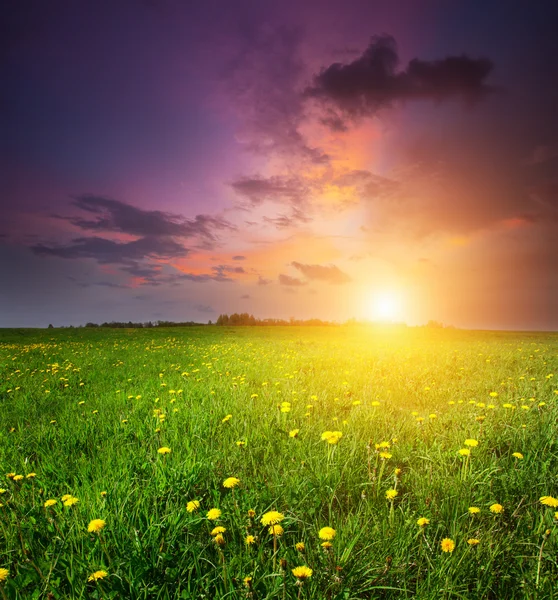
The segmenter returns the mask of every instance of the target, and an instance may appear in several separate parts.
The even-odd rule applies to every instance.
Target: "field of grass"
[[[27,599],[129,598],[136,599],[290,598],[321,599],[558,598],[558,335],[412,329],[318,328],[204,328],[129,330],[0,330],[0,597]]]

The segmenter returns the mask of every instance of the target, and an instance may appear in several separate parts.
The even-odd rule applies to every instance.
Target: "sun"
[[[372,320],[386,323],[400,321],[402,318],[402,300],[400,294],[392,290],[383,290],[377,292],[372,295],[369,312]]]

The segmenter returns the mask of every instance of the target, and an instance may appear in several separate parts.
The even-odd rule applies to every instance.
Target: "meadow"
[[[134,599],[395,599],[558,598],[558,334],[478,332],[417,328],[315,327],[212,327],[179,329],[121,330],[0,330],[0,597],[23,599],[129,598]]]

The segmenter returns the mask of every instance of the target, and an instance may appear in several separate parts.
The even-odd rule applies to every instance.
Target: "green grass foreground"
[[[417,329],[315,328],[198,328],[163,330],[0,330],[0,598],[261,599],[526,598],[544,600],[558,598],[558,336],[554,334],[500,333]]]

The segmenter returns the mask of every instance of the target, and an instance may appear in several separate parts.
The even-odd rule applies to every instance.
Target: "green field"
[[[0,330],[0,428],[1,508],[0,569],[0,597],[28,599],[127,598],[139,599],[286,598],[328,599],[387,598],[511,598],[558,599],[558,335],[350,327],[212,328],[125,330]],[[278,511],[277,525],[262,525],[262,516],[270,511]],[[303,565],[312,570],[311,577],[295,577],[292,570]],[[212,508],[222,512],[216,521],[206,518]]]

